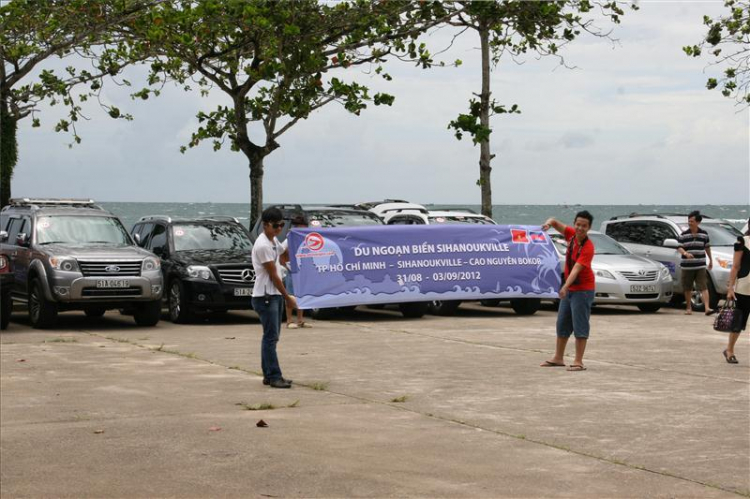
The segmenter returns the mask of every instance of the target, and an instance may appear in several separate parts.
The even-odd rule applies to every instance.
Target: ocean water
[[[598,229],[602,221],[618,215],[625,215],[633,213],[649,214],[654,213],[678,213],[685,214],[696,209],[700,210],[704,215],[727,220],[741,228],[750,216],[750,205],[697,205],[693,206],[683,205],[493,205],[493,219],[500,224],[541,225],[550,215],[564,222],[571,222],[576,212],[585,209],[594,215],[594,228]],[[141,216],[154,215],[163,215],[175,217],[186,216],[215,216],[219,215],[236,217],[243,225],[250,226],[249,219],[250,205],[243,203],[152,203],[130,202],[99,202],[101,206],[119,216],[129,230]],[[480,205],[436,205],[424,205],[429,209],[469,209],[480,213]],[[316,203],[309,206],[320,206],[326,203]]]

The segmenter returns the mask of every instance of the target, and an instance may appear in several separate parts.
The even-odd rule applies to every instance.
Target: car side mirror
[[[136,244],[136,245],[141,246],[142,246],[142,242],[140,234],[135,234],[133,237]]]
[[[662,246],[667,248],[671,248],[675,249],[679,247],[679,243],[676,239],[668,238],[663,241]]]
[[[19,233],[17,236],[16,240],[16,244],[17,246],[21,246],[23,247],[28,246],[29,238],[27,234],[25,233]]]
[[[0,242],[7,242],[8,237],[8,233],[5,231],[0,231]]]

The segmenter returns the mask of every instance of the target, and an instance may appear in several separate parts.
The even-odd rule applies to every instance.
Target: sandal
[[[738,361],[735,355],[728,356],[726,349],[725,351],[724,349],[723,354],[727,363],[734,364],[738,364]]]
[[[567,371],[573,372],[584,371],[588,369],[585,367],[586,366],[574,364],[567,368]]]
[[[304,322],[299,322],[299,327],[304,328],[312,328],[312,325],[309,324],[303,321]]]
[[[542,367],[565,367],[565,364],[563,363],[557,363],[549,361],[543,361],[545,362],[539,366]]]

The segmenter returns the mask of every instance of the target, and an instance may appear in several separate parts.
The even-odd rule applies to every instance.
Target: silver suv
[[[138,326],[153,326],[159,321],[161,313],[162,278],[159,258],[135,244],[119,219],[90,200],[34,199],[14,199],[0,211],[0,243],[2,252],[10,256],[14,277],[14,284],[11,294],[13,300],[27,304],[31,323],[34,328],[51,327],[56,321],[58,311],[73,310],[84,310],[88,317],[101,317],[107,309],[132,309]]]
[[[688,216],[683,214],[632,214],[625,216],[618,216],[602,223],[600,230],[625,246],[636,254],[660,262],[669,268],[674,281],[674,299],[678,301],[684,296],[679,272],[681,257],[677,250],[678,245],[677,237],[688,228]],[[704,215],[700,227],[708,233],[713,260],[713,268],[709,273],[708,285],[709,297],[709,308],[715,308],[721,298],[726,295],[729,276],[731,271],[733,258],[733,244],[741,233],[730,223],[724,220],[712,218]],[[692,297],[692,307],[697,310],[705,310],[701,294],[694,290]]]

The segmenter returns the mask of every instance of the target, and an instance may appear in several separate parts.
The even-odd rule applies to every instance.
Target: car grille
[[[655,281],[658,276],[658,271],[649,271],[644,274],[642,274],[635,272],[626,272],[624,271],[619,273],[629,281],[639,282],[650,281]]]
[[[140,276],[141,272],[142,260],[116,261],[92,261],[77,260],[83,276],[111,277],[132,276]]]
[[[142,291],[140,287],[132,287],[128,288],[109,289],[91,288],[82,288],[82,296],[87,297],[99,297],[103,298],[110,297],[138,297],[142,295]]]
[[[217,270],[221,280],[225,283],[231,284],[248,285],[246,286],[253,285],[255,281],[255,273],[252,266],[246,265],[227,267],[218,267]],[[243,279],[242,275],[244,271],[249,271],[249,280]]]
[[[655,299],[659,297],[659,293],[656,293],[652,294],[625,294],[626,299],[638,299],[642,300],[647,299]]]

